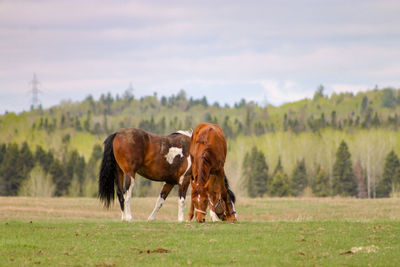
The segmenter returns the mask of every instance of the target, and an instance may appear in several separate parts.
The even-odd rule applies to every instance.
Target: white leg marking
[[[164,199],[159,196],[155,205],[155,207],[153,211],[149,217],[148,216],[148,221],[152,221],[156,218],[155,217],[156,214],[163,204],[165,200],[166,199]]]
[[[231,201],[234,214],[234,215],[237,220],[237,212],[236,212],[234,203]]]
[[[175,157],[179,155],[181,157],[183,157],[182,148],[174,147],[170,147],[168,152],[165,156],[166,160],[169,164],[172,164]]]
[[[178,201],[178,220],[179,222],[183,222],[184,220],[184,212],[185,202],[185,198],[181,197],[180,197]]]
[[[132,193],[132,191],[134,187],[134,183],[135,183],[133,179],[131,179],[131,184],[129,188],[125,194],[124,195],[124,211],[122,216],[122,220],[125,221],[131,222],[132,220],[132,216],[131,212],[130,201]]]
[[[187,172],[190,168],[191,166],[191,161],[190,154],[187,158],[188,165],[187,168],[184,173],[180,176],[179,183],[181,185],[182,185],[184,177]]]
[[[219,221],[219,219],[215,212],[211,209],[210,210],[210,216],[213,222],[215,222]]]

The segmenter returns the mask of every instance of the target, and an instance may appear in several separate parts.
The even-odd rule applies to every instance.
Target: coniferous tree
[[[82,195],[82,187],[84,182],[85,174],[85,161],[83,157],[79,156],[79,153],[75,150],[69,155],[69,159],[66,163],[66,172],[68,184],[69,186],[71,182],[75,177],[77,184],[77,190],[79,190],[79,192],[74,192],[75,195],[80,196]],[[69,191],[67,188],[67,193],[69,193]]]
[[[371,126],[376,127],[376,128],[380,126],[380,121],[378,115],[378,114],[379,113],[375,112],[374,116],[371,122]]]
[[[331,114],[331,127],[334,129],[336,129],[337,125],[337,115],[335,110],[333,110]]]
[[[319,165],[312,185],[312,191],[315,196],[320,197],[326,197],[330,195],[330,191],[329,178],[328,174],[322,169]]]
[[[308,183],[307,178],[306,168],[304,159],[300,160],[302,161],[297,162],[297,165],[296,165],[291,178],[291,189],[294,195],[297,196],[301,196],[304,190]]]
[[[357,192],[356,189],[357,187],[353,171],[351,157],[347,144],[343,140],[340,145],[337,151],[336,156],[336,160],[333,167],[333,174],[332,187],[333,195],[350,196],[355,196]]]
[[[103,150],[102,146],[99,144],[95,144],[93,147],[92,153],[87,165],[87,171],[88,179],[95,180],[96,180],[97,176],[98,176],[100,159],[102,158]]]
[[[85,131],[90,132],[91,124],[91,117],[92,113],[89,109],[87,112],[87,116],[85,121],[84,122],[84,127]]]
[[[8,144],[5,152],[3,161],[0,168],[1,185],[0,187],[4,191],[0,193],[3,195],[9,195],[13,196],[17,194],[19,187],[26,177],[24,177],[24,169],[25,167],[21,161],[20,157],[20,153],[18,145],[14,143]]]
[[[365,113],[364,112],[366,109],[368,105],[368,103],[369,101],[367,96],[363,96],[361,107],[361,113]]]
[[[395,189],[394,187],[400,183],[400,162],[398,157],[394,151],[392,151],[394,150],[390,151],[385,160],[385,164],[384,169],[383,176],[379,183],[378,184],[376,191],[376,196],[379,197],[389,197],[391,192]]]
[[[255,159],[252,178],[254,182],[254,185],[256,196],[262,197],[266,192],[267,191],[268,171],[268,166],[264,155],[263,152],[258,150],[254,147],[256,152],[255,155]]]
[[[68,193],[68,188],[70,184],[70,179],[67,178],[66,171],[64,166],[60,161],[56,159],[51,164],[49,172],[52,178],[52,180],[55,185],[55,190],[54,195],[57,196],[66,196]]]
[[[277,164],[274,170],[273,175],[274,176],[278,173],[276,172],[282,171],[283,173],[283,167],[281,161],[281,157],[279,156]]]
[[[390,108],[394,108],[395,104],[396,104],[395,101],[394,90],[390,88],[385,88],[387,89],[383,89],[382,98],[382,106],[385,107]]]
[[[280,170],[276,173],[272,179],[271,186],[270,184],[269,194],[272,196],[276,196],[280,197],[289,196],[291,195],[290,184],[289,178],[288,178],[287,174]]]
[[[23,177],[23,179],[26,179],[34,166],[34,158],[32,153],[26,141],[22,145],[19,155],[18,160],[18,162],[16,162],[17,166],[20,166],[21,170],[21,174]]]
[[[5,144],[0,144],[0,164],[1,166],[2,162],[4,159],[6,151],[6,147],[7,148]]]
[[[1,144],[0,147],[0,195],[5,195],[5,183],[4,178],[2,174],[2,171],[4,158],[6,154],[7,146],[5,144]]]
[[[47,175],[48,171],[49,173],[50,167],[54,159],[54,155],[53,155],[52,151],[45,152],[41,146],[37,146],[36,149],[34,156],[35,164],[35,165],[40,164]]]
[[[279,155],[278,161],[271,178],[269,181],[268,190],[269,195],[282,197],[291,195],[290,181],[288,175],[284,172],[281,160],[281,158]]]
[[[268,166],[266,162],[264,154],[255,147],[253,147],[250,153],[246,153],[243,163],[243,175],[247,182],[247,189],[249,197],[261,197],[265,194],[267,190],[268,172]]]

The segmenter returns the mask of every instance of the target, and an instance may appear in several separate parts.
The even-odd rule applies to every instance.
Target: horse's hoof
[[[127,222],[132,222],[133,221],[132,217],[127,217],[121,220]]]

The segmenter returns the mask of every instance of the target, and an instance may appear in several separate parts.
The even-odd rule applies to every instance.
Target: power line
[[[42,92],[38,89],[38,85],[40,84],[35,73],[34,72],[32,81],[30,83],[32,86],[31,92],[32,96],[31,103],[31,109],[36,109],[40,108],[41,103],[40,102],[39,97],[39,93],[41,93]]]

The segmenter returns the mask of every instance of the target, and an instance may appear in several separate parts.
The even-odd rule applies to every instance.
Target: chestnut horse
[[[227,213],[225,209],[225,204],[221,197],[221,193],[223,189],[223,185],[221,184],[220,179],[216,179],[216,175],[210,175],[209,183],[206,187],[209,198],[208,204],[210,208],[210,215],[213,222],[220,220],[224,221],[227,217]],[[228,201],[231,201],[233,208],[232,212],[236,218],[236,213],[234,205],[236,198],[232,190],[230,190],[228,181],[225,175],[224,179],[224,183],[229,197]],[[192,195],[188,221],[192,220],[194,213],[194,203],[196,196],[194,191],[192,191]],[[192,187],[196,186],[193,180],[191,180]],[[205,214],[207,213],[200,210],[196,211]]]
[[[155,208],[147,220],[154,220],[156,214],[163,204],[174,185],[178,184],[179,188],[178,217],[178,221],[184,221],[184,205],[187,191],[191,176],[191,159],[189,155],[190,136],[190,132],[179,131],[167,136],[159,136],[139,129],[131,128],[129,129],[121,129],[108,136],[104,142],[104,151],[100,169],[99,182],[99,190],[98,195],[105,207],[109,208],[114,199],[116,191],[120,205],[123,221],[132,221],[132,216],[130,206],[130,200],[135,181],[135,174],[137,173],[146,178],[155,181],[163,181],[164,184],[156,203]]]
[[[227,145],[225,137],[220,127],[214,124],[206,123],[201,123],[194,128],[192,135],[190,145],[190,156],[192,163],[192,174],[193,178],[192,185],[192,195],[191,210],[189,214],[188,220],[191,220],[194,210],[197,222],[204,222],[208,204],[210,204],[210,214],[213,221],[217,220],[215,212],[225,213],[227,221],[236,221],[236,214],[233,202],[228,193],[228,184],[225,185],[225,174],[224,167],[227,151]]]

